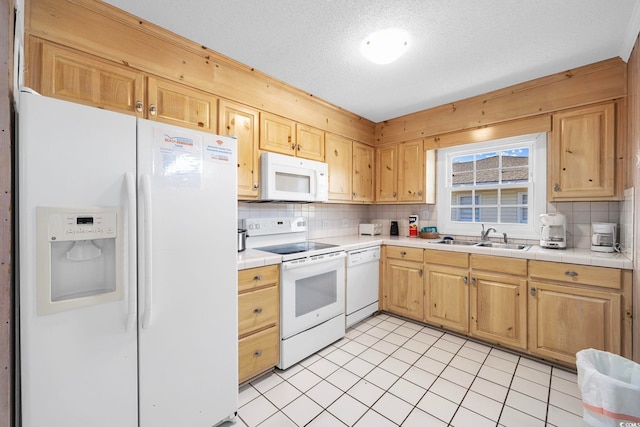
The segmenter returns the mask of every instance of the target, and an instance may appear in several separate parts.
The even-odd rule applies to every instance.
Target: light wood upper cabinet
[[[399,144],[398,149],[398,202],[420,202],[424,201],[425,187],[425,174],[423,142],[421,139],[413,141]]]
[[[259,145],[261,150],[280,153],[287,155],[295,155],[296,142],[295,121],[266,112],[260,112],[260,120]]]
[[[144,117],[145,90],[143,74],[135,70],[98,59],[93,56],[47,43],[42,43],[42,68],[40,73],[41,81],[33,83],[43,95],[118,112]]]
[[[326,133],[326,153],[325,160],[328,165],[329,183],[329,200],[350,201],[352,198],[352,167],[353,162],[352,153],[352,141],[337,135]]]
[[[397,201],[398,157],[398,148],[397,144],[376,148],[376,177],[375,181],[376,191],[376,196],[375,198],[377,202],[393,202]]]
[[[483,255],[470,254],[471,276],[470,299],[470,331],[471,335],[488,341],[522,349],[526,349],[527,343],[527,260]]]
[[[238,199],[255,199],[259,198],[260,192],[260,170],[258,138],[259,115],[258,111],[248,107],[225,100],[219,100],[219,128],[218,133],[222,135],[228,135],[237,137],[238,152]]]
[[[148,77],[148,119],[155,120],[174,125],[213,133],[217,132],[217,98],[211,94],[184,86],[167,80]]]
[[[373,202],[374,198],[374,148],[365,144],[357,142],[353,142],[353,200],[363,202]]]
[[[376,148],[376,202],[383,203],[397,202],[402,203],[435,203],[435,150],[424,151],[424,141],[420,139]],[[426,176],[431,177],[428,183]]]
[[[548,152],[548,198],[555,201],[572,200],[604,200],[616,198],[616,178],[615,103],[610,103],[564,111],[553,115],[553,125]]]
[[[316,128],[298,123],[296,126],[296,156],[299,157],[323,162],[325,159],[325,132]]]

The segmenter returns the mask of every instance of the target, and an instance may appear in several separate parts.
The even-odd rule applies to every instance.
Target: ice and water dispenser
[[[73,209],[46,207],[38,207],[37,212],[38,314],[43,315],[121,299],[123,295],[123,277],[122,270],[123,250],[122,225],[119,219],[119,208],[93,208]]]

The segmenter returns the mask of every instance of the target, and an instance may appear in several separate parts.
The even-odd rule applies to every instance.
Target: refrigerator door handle
[[[142,194],[144,217],[143,216],[144,250],[143,258],[144,266],[144,307],[142,323],[142,328],[146,329],[151,326],[152,314],[152,235],[151,231],[152,227],[151,187],[150,176],[147,174],[143,174],[141,178]]]
[[[126,326],[126,331],[131,332],[135,326],[136,318],[137,301],[136,294],[136,287],[137,281],[135,268],[133,268],[136,264],[136,251],[137,247],[136,242],[136,204],[135,177],[132,172],[127,172],[125,176],[128,216],[127,220],[129,224],[128,235],[128,263],[127,267],[128,277],[128,312]]]

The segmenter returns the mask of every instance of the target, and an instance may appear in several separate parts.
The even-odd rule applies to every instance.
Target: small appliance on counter
[[[592,228],[591,251],[610,253],[615,251],[617,246],[617,224],[613,223],[592,223]]]
[[[410,215],[409,218],[409,236],[412,237],[417,237],[418,235],[418,215]]]
[[[359,234],[362,235],[380,235],[382,231],[382,224],[376,223],[377,224],[373,224],[367,223],[369,224],[359,224]]]
[[[399,232],[398,221],[391,221],[390,230],[390,235],[393,236],[398,236],[399,234]]]
[[[566,249],[566,218],[565,214],[552,213],[548,214],[540,214],[541,228],[540,246],[544,248],[561,249]]]
[[[248,230],[242,229],[237,229],[238,236],[237,237],[237,252],[241,252],[245,250],[246,248],[246,238],[247,236],[246,231]]]

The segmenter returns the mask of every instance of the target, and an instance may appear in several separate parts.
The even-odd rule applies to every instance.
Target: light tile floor
[[[239,413],[234,425],[239,427],[336,426],[362,426],[371,427],[394,426],[494,426],[517,427],[555,426],[560,427],[583,426],[581,400],[574,373],[445,332],[387,315],[382,314],[364,320],[347,331],[346,337],[285,371],[277,370],[241,387],[239,395]]]

